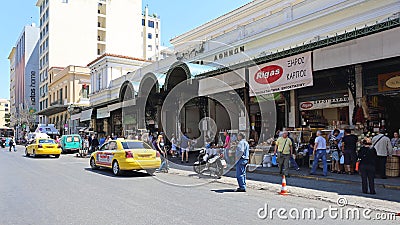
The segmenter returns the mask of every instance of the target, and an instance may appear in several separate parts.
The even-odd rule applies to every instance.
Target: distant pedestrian
[[[185,132],[181,138],[180,143],[181,152],[182,156],[181,159],[181,163],[185,162],[184,161],[185,156],[186,154],[186,163],[190,162],[189,161],[189,155],[190,141],[186,134]]]
[[[9,141],[9,151],[11,152],[13,148],[14,152],[16,152],[16,149],[14,137],[12,136]]]
[[[277,159],[279,168],[279,172],[281,175],[283,174],[288,177],[289,169],[289,162],[290,158],[293,153],[292,142],[290,138],[288,138],[288,132],[284,131],[282,135],[282,136],[277,139],[274,151],[274,155],[277,155]]]
[[[323,176],[327,176],[327,157],[326,146],[326,142],[325,138],[321,136],[321,131],[318,130],[316,134],[317,136],[315,139],[315,143],[313,151],[314,159],[313,161],[311,173],[312,175],[316,173],[316,169],[318,165],[319,159],[321,159],[323,164]]]
[[[366,194],[368,193],[368,185],[369,187],[369,193],[372,194],[376,194],[375,189],[374,181],[375,175],[375,168],[377,157],[377,153],[375,149],[376,148],[371,148],[372,143],[370,139],[368,138],[363,140],[363,145],[360,149],[358,153],[359,167],[359,171],[361,175],[362,181],[362,192]]]
[[[294,170],[299,171],[300,169],[300,168],[297,163],[295,159],[296,155],[296,151],[294,147],[295,143],[294,139],[290,136],[290,133],[288,133],[288,138],[291,140],[292,144],[292,154],[290,156],[290,160],[289,158],[290,164],[296,169]]]
[[[172,157],[176,157],[178,154],[178,158],[180,155],[180,151],[178,151],[177,146],[177,140],[174,134],[173,134],[171,138],[171,147]]]
[[[393,154],[393,150],[392,145],[390,140],[385,134],[385,130],[380,130],[380,134],[376,135],[372,140],[373,146],[376,149],[377,153],[376,171],[377,175],[379,174],[382,179],[386,179],[386,170],[387,156],[391,156]]]
[[[398,132],[394,132],[394,133],[393,137],[394,136],[391,140],[392,147],[400,147],[400,141],[399,134]]]
[[[224,149],[224,153],[225,159],[227,164],[230,164],[229,152],[230,146],[230,140],[231,142],[230,136],[226,130],[224,133],[225,139],[223,147]]]
[[[236,149],[236,156],[237,160],[236,165],[236,177],[238,182],[239,188],[236,189],[236,192],[246,192],[246,165],[248,164],[249,156],[249,145],[245,138],[244,134],[239,132],[238,137],[239,142]]]
[[[162,161],[160,166],[159,169],[155,170],[158,172],[164,171],[168,171],[167,160],[167,154],[164,148],[164,139],[162,135],[158,135],[158,137],[155,144],[155,149],[160,153]]]
[[[342,153],[344,154],[344,158],[345,172],[350,175],[354,174],[354,170],[356,162],[357,152],[357,146],[358,138],[356,135],[352,134],[350,129],[345,129],[345,135],[342,140]]]
[[[340,168],[339,164],[340,156],[339,152],[342,152],[339,150],[339,146],[340,136],[339,138],[340,131],[337,129],[335,129],[329,139],[329,145],[331,153],[332,161],[331,172],[334,173],[340,173]]]
[[[105,139],[104,135],[102,135],[99,140],[99,146],[103,145],[105,143],[106,137]]]
[[[91,152],[93,152],[97,151],[98,147],[99,147],[100,143],[96,135],[95,135],[92,140],[91,147]]]

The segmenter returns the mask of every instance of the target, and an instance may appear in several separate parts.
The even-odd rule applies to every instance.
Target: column
[[[356,94],[355,98],[357,99],[354,99],[352,94],[350,90],[349,91],[349,121],[350,125],[354,125],[353,123],[353,119],[354,109],[356,105],[356,104],[360,104],[360,101],[363,95],[363,84],[362,69],[362,65],[357,65],[356,64],[354,74],[355,72],[355,82]]]
[[[296,127],[296,124],[298,124],[297,119],[298,119],[296,115],[298,114],[297,112],[297,108],[295,107],[299,104],[297,104],[297,100],[295,90],[290,90],[289,94],[290,98],[290,102],[288,116],[288,126],[291,127]]]

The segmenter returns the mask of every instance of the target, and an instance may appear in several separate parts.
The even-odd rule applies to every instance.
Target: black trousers
[[[378,175],[382,178],[386,178],[386,170],[387,156],[377,156],[376,165],[376,171],[377,175]]]
[[[360,170],[362,181],[362,192],[364,193],[368,193],[368,185],[369,187],[369,193],[375,193],[375,187],[374,183],[375,173],[375,167],[371,165],[360,165],[359,172]]]

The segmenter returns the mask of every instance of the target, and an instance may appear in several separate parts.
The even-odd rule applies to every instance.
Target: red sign
[[[303,109],[309,109],[313,107],[313,103],[309,102],[305,102],[303,103],[299,106]]]
[[[277,65],[271,65],[263,68],[256,72],[254,79],[257,83],[262,84],[270,84],[278,80],[283,74],[283,68]]]

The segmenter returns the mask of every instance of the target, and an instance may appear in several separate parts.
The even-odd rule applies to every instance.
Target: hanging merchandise
[[[353,120],[355,124],[356,123],[358,122],[356,119],[357,112],[359,108],[359,106],[357,103],[354,108],[352,118],[352,122]]]
[[[364,118],[369,120],[370,119],[369,110],[367,102],[366,96],[363,96],[362,100],[361,98],[361,104],[363,111]]]
[[[364,108],[358,107],[356,114],[356,119],[355,117],[356,124],[357,122],[360,123],[364,123],[365,121],[363,109]]]

